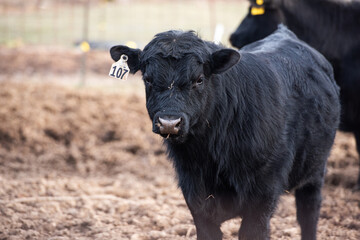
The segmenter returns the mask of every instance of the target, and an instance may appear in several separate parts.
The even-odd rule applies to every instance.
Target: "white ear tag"
[[[110,77],[112,77],[123,80],[127,80],[128,75],[130,71],[130,70],[127,63],[128,57],[127,55],[123,54],[118,61],[112,64],[109,74]]]

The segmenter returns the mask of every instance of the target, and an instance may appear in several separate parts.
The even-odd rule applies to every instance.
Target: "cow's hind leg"
[[[356,190],[359,190],[360,192],[360,130],[356,132],[355,133],[356,144],[359,160],[358,158],[359,164],[359,170],[357,182]]]
[[[295,191],[296,202],[297,214],[297,219],[300,225],[301,229],[301,240],[315,240],[316,238],[317,225],[318,221],[321,204],[322,199],[321,196],[321,192],[322,182],[317,184],[308,184],[300,188]]]

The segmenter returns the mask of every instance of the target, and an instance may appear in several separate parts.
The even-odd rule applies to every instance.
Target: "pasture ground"
[[[23,51],[1,49],[0,78],[0,239],[130,239],[135,240],[166,239],[195,239],[195,230],[190,213],[176,184],[174,170],[166,157],[161,138],[151,132],[151,124],[146,113],[143,86],[139,76],[130,76],[127,82],[118,82],[107,77],[111,62],[106,52],[90,52],[87,78],[85,87],[79,87],[78,61],[81,53],[60,49],[53,51],[42,49]],[[329,160],[320,219],[318,227],[318,239],[360,239],[360,193],[352,191],[357,177],[358,165],[354,139],[351,135],[339,132]],[[293,194],[285,194],[281,199],[278,209],[271,222],[272,239],[300,239],[300,232],[296,220]],[[223,224],[224,239],[235,239],[241,220],[235,219]],[[16,67],[21,67],[20,73]]]

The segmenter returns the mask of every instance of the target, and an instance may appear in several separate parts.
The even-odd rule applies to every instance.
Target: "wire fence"
[[[16,47],[26,45],[44,45],[48,46],[58,45],[70,47],[75,46],[84,41],[89,41],[91,48],[107,48],[115,42],[132,46],[143,47],[156,33],[171,29],[194,30],[198,32],[200,36],[208,40],[215,40],[229,46],[228,37],[243,17],[247,9],[247,2],[242,0],[25,0],[0,0],[0,44],[9,47]]]

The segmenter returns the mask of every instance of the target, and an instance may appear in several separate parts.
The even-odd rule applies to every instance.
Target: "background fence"
[[[200,36],[208,40],[213,40],[216,27],[221,40],[225,45],[229,45],[228,38],[230,34],[236,27],[247,11],[247,2],[242,0],[25,0],[0,0],[0,44],[10,47],[16,47],[24,45],[58,45],[70,47],[84,40],[89,40],[92,46],[96,48],[106,48],[114,42],[142,47],[158,32],[171,29],[194,30],[198,32]]]

